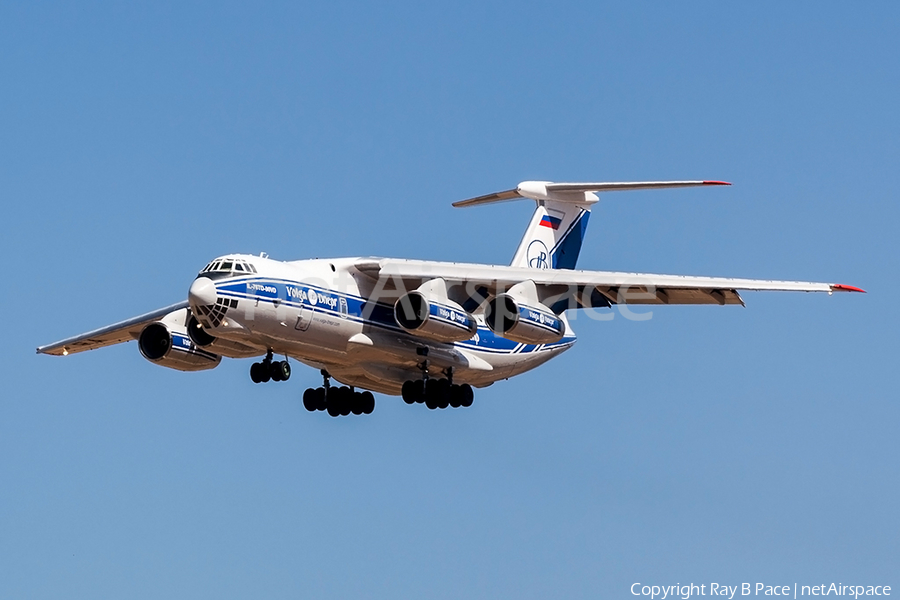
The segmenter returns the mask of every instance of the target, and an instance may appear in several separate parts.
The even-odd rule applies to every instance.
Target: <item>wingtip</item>
[[[831,291],[850,292],[863,293],[867,293],[866,291],[858,287],[842,284],[831,284]]]
[[[728,186],[732,185],[732,183],[723,181],[709,180],[704,180],[702,185],[724,185]]]

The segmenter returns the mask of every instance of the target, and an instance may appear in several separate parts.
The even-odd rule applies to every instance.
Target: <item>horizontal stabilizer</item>
[[[732,185],[728,182],[705,180],[701,181],[667,181],[645,182],[609,182],[587,183],[561,183],[534,181],[521,182],[515,189],[497,192],[453,203],[453,207],[464,207],[525,198],[536,200],[550,200],[583,204],[590,204],[597,201],[596,193],[601,192],[675,188],[720,185]]]

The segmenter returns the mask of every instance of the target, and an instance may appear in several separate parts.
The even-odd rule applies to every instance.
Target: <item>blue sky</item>
[[[0,435],[0,596],[14,598],[548,598],[627,598],[632,583],[900,584],[898,349],[898,209],[900,10],[895,3],[456,3],[276,3],[34,4],[0,3],[0,248],[6,258]],[[732,180],[732,188],[610,194],[595,209],[579,264],[583,268],[841,282],[866,288],[867,296],[746,293],[747,308],[677,307],[655,309],[651,320],[577,321],[579,343],[543,368],[480,392],[469,410],[431,411],[381,395],[371,417],[336,419],[304,412],[299,396],[319,375],[299,366],[289,383],[254,386],[247,375],[250,361],[227,361],[214,371],[188,375],[150,365],[131,344],[62,359],[35,355],[33,347],[182,300],[196,271],[219,253],[265,251],[277,258],[371,255],[508,263],[532,209],[525,203],[453,210],[452,201],[514,186],[519,180],[639,180],[672,178]]]

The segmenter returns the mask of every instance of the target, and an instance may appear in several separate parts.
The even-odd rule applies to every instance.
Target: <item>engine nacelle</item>
[[[535,294],[522,293],[519,283],[510,292],[494,296],[487,304],[485,310],[485,320],[489,328],[497,335],[518,342],[532,344],[540,344],[558,342],[565,334],[565,323],[546,306],[537,301]]]
[[[249,346],[233,341],[215,337],[206,331],[192,313],[188,320],[186,328],[187,334],[197,347],[201,348],[209,352],[232,358],[247,358],[259,356],[265,353],[263,350]]]
[[[138,340],[140,352],[148,360],[159,365],[183,371],[196,371],[212,369],[220,363],[222,357],[197,347],[188,335],[185,325],[179,325],[176,318],[171,317],[186,310],[186,308],[166,316],[163,321],[154,322],[146,326],[142,331]]]
[[[467,312],[458,304],[447,298],[446,285],[442,279],[436,279],[425,283],[415,291],[405,294],[394,304],[394,314],[396,322],[405,330],[416,335],[442,342],[452,342],[470,339],[477,330],[477,324],[473,316]]]

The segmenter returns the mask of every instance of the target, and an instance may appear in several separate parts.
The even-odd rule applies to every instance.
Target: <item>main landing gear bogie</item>
[[[375,407],[375,397],[370,391],[359,392],[347,386],[334,387],[326,388],[322,387],[306,389],[303,395],[303,405],[309,412],[326,411],[332,417],[353,415],[371,414]]]
[[[402,387],[401,394],[404,401],[408,404],[423,403],[430,409],[438,409],[468,407],[472,405],[474,397],[474,392],[470,384],[454,384],[448,379],[438,378],[406,381]]]
[[[353,415],[371,414],[375,407],[375,397],[370,391],[357,392],[354,388],[346,386],[331,386],[327,372],[322,372],[325,378],[324,387],[310,388],[303,393],[303,405],[309,412],[326,411],[332,417]]]
[[[255,383],[265,383],[269,381],[287,381],[291,375],[291,368],[287,360],[281,361],[273,361],[273,356],[270,351],[263,361],[251,365],[250,372],[251,380]]]

